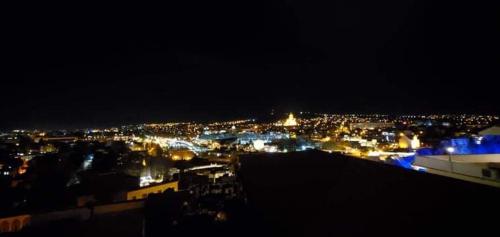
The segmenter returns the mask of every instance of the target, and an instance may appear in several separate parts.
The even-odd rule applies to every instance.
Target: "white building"
[[[448,155],[432,155],[416,156],[414,164],[416,166],[425,168],[428,172],[464,180],[493,186],[500,187],[500,154],[482,154],[460,155],[455,155],[452,154]]]

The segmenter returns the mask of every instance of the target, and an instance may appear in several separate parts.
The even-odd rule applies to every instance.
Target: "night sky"
[[[93,127],[145,122],[192,120],[202,121],[250,117],[266,113],[273,109],[280,111],[294,111],[382,113],[500,113],[498,87],[495,83],[499,78],[499,47],[497,7],[473,2],[464,3],[423,0],[274,1],[270,0],[234,1],[176,1],[181,3],[154,6],[120,5],[65,5],[13,6],[5,9],[8,13],[2,31],[3,61],[0,112],[0,128],[55,128]]]

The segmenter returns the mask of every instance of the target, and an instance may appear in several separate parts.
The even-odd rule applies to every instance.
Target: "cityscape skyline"
[[[48,2],[30,3],[9,1],[3,9],[0,97],[0,235],[17,236],[129,237],[192,236],[245,237],[266,236],[424,236],[430,233],[446,236],[491,236],[498,219],[489,217],[500,212],[500,127],[499,84],[500,46],[498,8],[472,2],[421,0],[342,0],[320,1],[295,0],[211,1],[162,1],[161,5],[133,3]]]
[[[270,111],[259,113],[253,113],[253,116],[218,116],[212,117],[208,116],[203,118],[196,119],[188,118],[166,119],[133,120],[128,122],[123,120],[100,121],[100,122],[94,120],[81,123],[54,124],[48,123],[44,124],[42,123],[37,125],[28,123],[23,125],[11,126],[5,126],[5,123],[0,127],[0,131],[21,130],[40,130],[44,131],[57,130],[77,130],[99,128],[104,128],[128,126],[132,125],[149,124],[185,123],[191,123],[208,124],[216,122],[226,122],[251,119],[260,122],[266,122],[276,120],[282,117],[292,115],[304,118],[309,118],[317,116],[329,116],[333,115],[338,116],[348,116],[352,115],[361,116],[380,116],[397,117],[414,116],[418,117],[437,116],[486,116],[497,117],[500,115],[496,113],[358,113],[354,112],[344,113],[330,113],[322,112],[300,111],[292,111],[288,110],[284,111],[278,111],[271,109]]]

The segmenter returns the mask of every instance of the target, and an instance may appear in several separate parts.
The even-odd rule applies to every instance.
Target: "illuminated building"
[[[131,151],[143,151],[145,150],[144,145],[140,143],[135,143],[135,142],[131,144],[130,147]]]
[[[416,135],[414,135],[414,136],[410,143],[412,149],[416,149],[420,148],[420,141]]]
[[[262,140],[254,140],[253,143],[253,147],[258,151],[259,151],[263,150],[265,146],[265,142]]]
[[[88,170],[92,168],[92,163],[94,158],[94,154],[91,154],[87,155],[82,163],[81,169],[84,170]]]
[[[352,123],[350,124],[350,128],[351,130],[356,129],[367,129],[372,130],[380,128],[390,128],[394,126],[394,124],[393,123],[375,122],[362,122],[358,123]]]
[[[155,193],[161,193],[167,190],[168,189],[173,189],[174,191],[178,191],[178,181],[176,181],[172,182],[149,186],[142,188],[134,190],[128,191],[126,195],[126,200],[129,200],[144,199],[148,197],[148,195]]]
[[[52,144],[49,143],[49,144],[42,146],[41,145],[40,152],[43,153],[53,153],[57,152],[57,148]]]
[[[288,139],[290,138],[289,134],[281,133],[277,132],[273,132],[262,134],[251,132],[246,132],[237,135],[237,142],[241,144],[248,144],[252,143],[256,140],[262,140],[267,143],[276,140],[284,139]]]
[[[41,139],[42,141],[51,142],[73,142],[78,140],[78,137],[42,137]]]
[[[162,183],[163,181],[164,180],[162,175],[155,178],[152,178],[149,174],[148,176],[144,176],[140,177],[140,179],[139,186],[142,187],[148,186],[154,183]]]
[[[491,135],[479,138],[458,138],[442,141],[438,147],[434,148],[424,148],[417,151],[414,165],[425,168],[428,172],[474,182],[500,187],[500,136]]]
[[[162,154],[162,150],[159,145],[154,145],[150,147],[147,151],[148,155],[155,157],[157,157],[161,155]]]
[[[176,149],[174,150],[170,150],[169,153],[172,160],[176,161],[183,160],[188,161],[194,158],[196,154],[190,150],[188,149]]]
[[[294,113],[290,113],[288,117],[283,125],[284,126],[297,126],[298,124],[297,120],[296,119],[293,114]]]
[[[344,141],[352,142],[357,143],[362,147],[375,147],[377,143],[377,140],[375,139],[371,139],[373,140],[369,141],[366,139],[365,139],[358,137],[351,137],[347,135],[346,135],[341,139]]]
[[[398,139],[399,148],[404,149],[406,149],[411,148],[412,142],[412,140],[408,138],[405,134],[401,133],[400,136],[399,141]]]

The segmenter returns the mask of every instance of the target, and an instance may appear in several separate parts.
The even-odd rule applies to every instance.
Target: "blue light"
[[[413,169],[413,167],[412,165],[415,160],[415,156],[409,156],[405,157],[402,157],[391,159],[389,163],[393,165],[394,165],[408,169]]]
[[[453,147],[455,150],[454,154],[462,155],[477,154],[500,154],[500,136],[496,135],[489,135],[483,137],[479,140],[475,138],[458,138],[442,141],[438,147],[434,148],[423,148],[418,150],[417,154],[422,156],[429,155],[447,155],[445,148],[448,147]]]
[[[94,155],[92,154],[90,154],[86,156],[83,162],[82,167],[83,170],[87,170],[91,168],[92,168],[92,164],[94,157]]]

